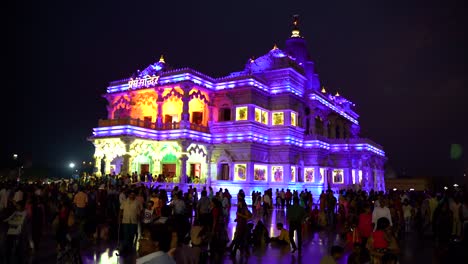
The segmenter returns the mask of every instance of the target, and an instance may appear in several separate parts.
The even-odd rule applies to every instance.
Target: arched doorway
[[[161,161],[162,170],[161,172],[163,176],[164,179],[169,182],[178,182],[174,180],[177,179],[178,160],[176,156],[176,155],[169,153],[165,155]]]

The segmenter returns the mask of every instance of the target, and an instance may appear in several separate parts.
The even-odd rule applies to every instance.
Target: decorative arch
[[[222,149],[221,153],[216,162],[216,167],[215,176],[217,180],[233,180],[234,170],[234,164],[232,156],[228,151]],[[228,172],[223,171],[223,168],[225,171],[227,167],[227,171]],[[226,175],[223,176],[223,172],[225,175],[227,173],[227,178]]]
[[[168,88],[164,89],[163,93],[162,94],[162,99],[165,101],[171,97],[176,97],[180,99],[184,96],[184,94],[183,90],[179,87],[171,87],[173,88]]]
[[[188,155],[187,166],[188,164],[187,170],[187,174],[191,177],[193,182],[196,183],[204,182],[206,180],[208,171],[207,150],[206,146],[192,143],[187,149]]]
[[[97,139],[92,142],[95,146],[95,152],[94,157],[102,159],[104,157],[109,160],[112,160],[119,156],[123,156],[126,152],[125,144],[119,139],[121,138],[108,138],[104,139]]]
[[[121,95],[115,96],[111,98],[108,97],[109,104],[108,109],[109,119],[114,119],[125,118],[129,116],[130,116],[131,102],[131,98],[128,94],[125,94]]]
[[[210,103],[209,102],[209,98],[207,93],[200,90],[201,89],[193,88],[189,93],[190,100],[194,99],[195,98],[199,99],[206,104]]]

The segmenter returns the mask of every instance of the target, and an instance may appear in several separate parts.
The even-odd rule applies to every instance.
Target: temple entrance
[[[145,175],[149,173],[149,164],[140,164],[140,174],[141,174]]]
[[[200,181],[201,175],[201,164],[199,163],[193,163],[191,164],[190,165],[190,178],[191,182],[198,183]]]
[[[163,164],[162,167],[162,172],[165,177],[171,179],[175,177],[176,171],[176,164]]]
[[[229,180],[230,176],[229,178],[230,173],[229,168],[229,164],[225,163],[221,164],[220,165],[220,169],[218,175],[218,180]]]

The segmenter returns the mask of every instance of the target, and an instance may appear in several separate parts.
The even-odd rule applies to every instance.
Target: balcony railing
[[[115,126],[128,125],[146,128],[156,130],[172,130],[181,129],[181,122],[164,123],[158,124],[156,122],[152,122],[144,120],[128,118],[122,119],[105,119],[107,120],[100,119],[98,123],[98,127],[104,127]],[[208,133],[209,131],[208,127],[192,123],[190,123],[189,129],[201,132]]]

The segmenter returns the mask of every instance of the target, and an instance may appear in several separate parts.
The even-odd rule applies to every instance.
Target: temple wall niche
[[[208,108],[209,98],[207,93],[198,89],[193,88],[189,93],[191,99],[189,103],[190,122],[200,125],[207,126],[208,124],[209,110]],[[201,117],[200,115],[201,112]]]

